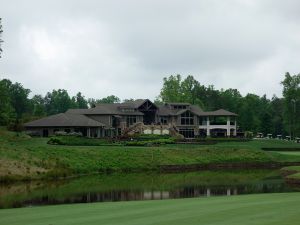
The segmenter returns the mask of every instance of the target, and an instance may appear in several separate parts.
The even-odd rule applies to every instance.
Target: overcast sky
[[[265,93],[270,97],[274,94],[281,96],[280,82],[284,77],[286,71],[297,75],[300,71],[300,0],[194,0],[109,0],[105,1],[95,0],[34,0],[0,0],[0,15],[4,31],[3,55],[0,61],[0,78],[7,78],[15,82],[20,82],[34,94],[44,94],[53,89],[64,88],[72,95],[80,91],[87,97],[100,98],[113,94],[122,98],[148,98],[153,99],[159,94],[163,78],[172,74],[192,75],[202,84],[212,84],[217,88],[238,88],[243,95],[249,92],[261,95]]]

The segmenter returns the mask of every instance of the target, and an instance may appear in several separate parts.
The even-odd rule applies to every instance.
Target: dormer
[[[137,110],[135,108],[126,106],[120,106],[118,107],[120,111],[125,112],[134,112]]]
[[[168,105],[170,109],[175,110],[189,109],[190,108],[190,104],[188,103],[166,103],[166,105]]]

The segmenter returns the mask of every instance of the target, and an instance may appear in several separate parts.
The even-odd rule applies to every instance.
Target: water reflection
[[[176,198],[209,197],[210,196],[232,195],[256,193],[286,192],[294,190],[287,186],[278,171],[268,170],[252,170],[250,171],[207,171],[173,174],[118,174],[93,176],[61,181],[51,182],[40,182],[22,183],[10,185],[4,185],[0,186],[0,208],[5,208],[57,204],[98,202],[117,201],[146,200],[152,200]]]

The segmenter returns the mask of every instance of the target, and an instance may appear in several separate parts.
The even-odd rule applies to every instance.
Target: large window
[[[130,126],[136,123],[137,119],[136,120],[136,116],[127,116],[127,126]]]
[[[181,114],[181,124],[184,125],[193,125],[194,123],[194,116],[191,112],[187,111],[185,113]]]

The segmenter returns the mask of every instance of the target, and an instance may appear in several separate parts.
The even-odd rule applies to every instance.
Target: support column
[[[234,126],[234,136],[237,136],[237,122],[235,117]]]
[[[211,193],[210,188],[207,188],[206,192],[206,196],[209,197],[210,197]]]
[[[210,124],[209,117],[207,117],[207,134],[206,132],[208,138],[210,135]]]
[[[87,128],[87,137],[90,138],[90,128]]]
[[[231,189],[229,187],[227,190],[227,196],[230,196],[231,194]]]
[[[101,134],[100,136],[101,128],[99,126],[97,129],[97,138],[100,138]]]
[[[227,137],[231,136],[230,135],[230,118],[228,115],[227,120]]]

